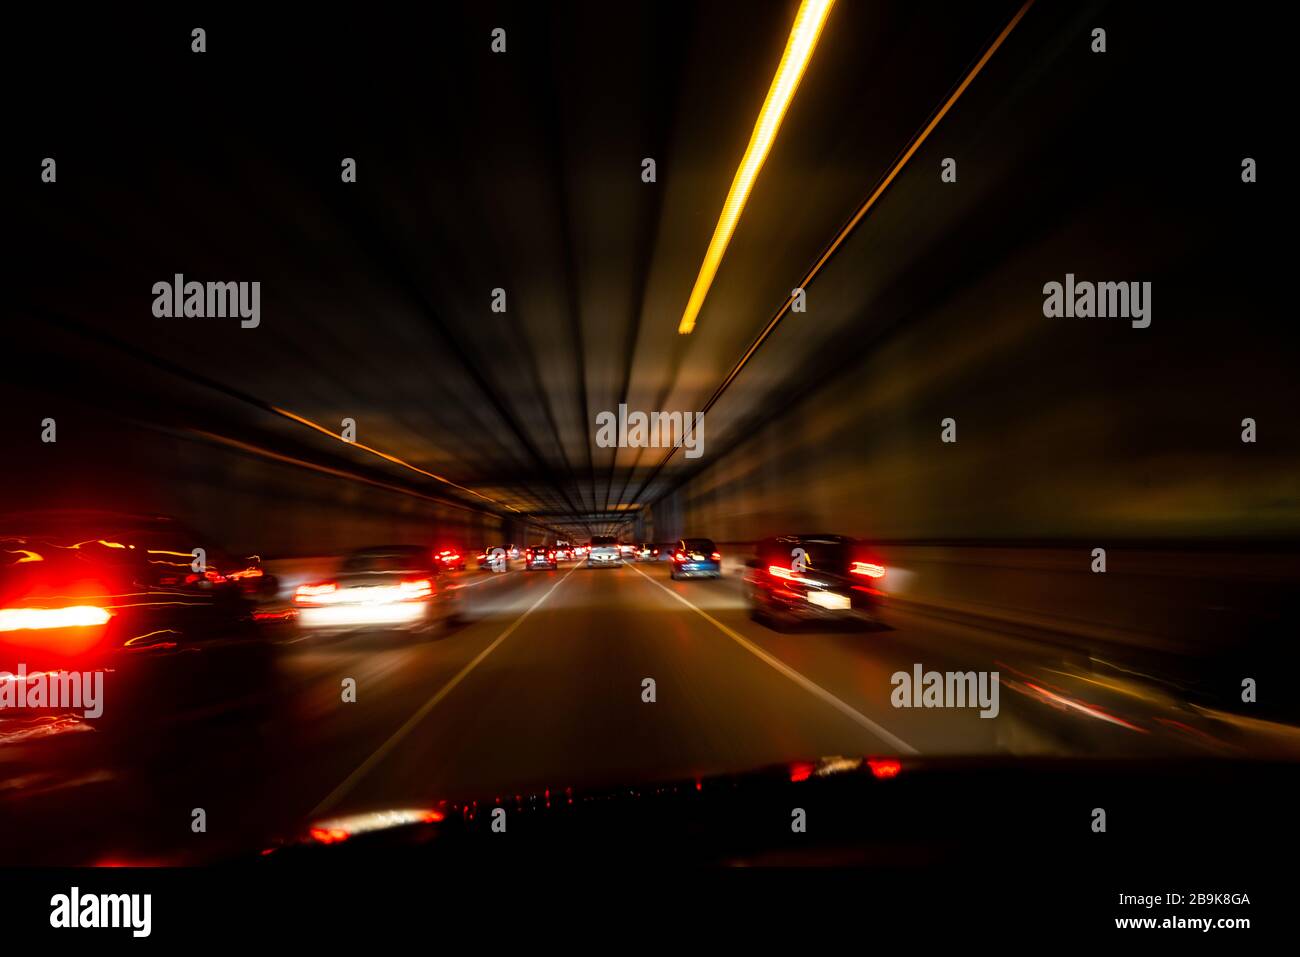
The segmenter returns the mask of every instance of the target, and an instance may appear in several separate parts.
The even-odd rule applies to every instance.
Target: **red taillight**
[[[332,594],[337,591],[337,585],[334,581],[300,586],[295,590],[294,601],[301,603],[311,603],[313,599],[323,596]]]
[[[868,765],[874,776],[878,779],[888,779],[896,777],[901,772],[901,762],[896,759],[868,759]]]
[[[0,609],[0,632],[103,626],[112,618],[111,612],[96,606],[81,605],[59,608],[16,608]]]
[[[341,842],[347,840],[350,836],[348,832],[341,828],[334,828],[314,827],[310,829],[310,836],[319,843],[326,844],[332,844]]]
[[[721,557],[720,553],[715,551],[711,555],[711,560],[716,562],[720,561]]]
[[[776,577],[792,580],[797,578],[797,573],[791,569],[776,565],[770,565],[767,570],[770,574]]]
[[[884,567],[880,565],[872,563],[858,561],[854,561],[851,566],[850,573],[878,579],[884,577],[885,573]]]
[[[399,584],[399,600],[407,601],[412,600],[418,600],[429,597],[433,591],[433,581],[426,578],[402,580]]]
[[[684,562],[686,559],[686,555],[682,552],[678,551],[673,556],[673,560],[676,562]]]
[[[208,569],[201,574],[197,573],[192,573],[187,575],[184,580],[184,584],[195,584],[201,581],[207,581],[217,585],[226,582],[227,578],[217,570],[213,569]]]

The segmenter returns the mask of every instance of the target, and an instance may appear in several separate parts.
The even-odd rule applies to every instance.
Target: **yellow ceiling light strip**
[[[798,11],[781,61],[730,189],[678,329],[679,335],[693,332],[697,318],[757,176],[767,157],[785,114],[809,62],[834,0],[803,0]]]

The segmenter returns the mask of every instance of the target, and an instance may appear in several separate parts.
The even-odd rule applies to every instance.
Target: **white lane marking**
[[[308,815],[314,819],[338,803],[363,778],[468,675],[500,645],[574,572],[576,567],[557,581],[535,602],[517,618],[483,650],[430,698],[395,732],[324,799]]]
[[[919,754],[919,750],[901,739],[827,690],[724,624],[682,596],[633,565],[629,566],[648,581],[697,613],[742,647],[770,666],[880,738],[902,753]]]

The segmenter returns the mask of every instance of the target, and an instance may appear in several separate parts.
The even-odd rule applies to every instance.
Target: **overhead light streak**
[[[725,201],[717,224],[678,328],[679,334],[687,335],[693,331],[696,321],[755,181],[769,153],[786,112],[809,62],[834,0],[803,0],[797,13],[780,63]]]
[[[806,289],[845,239],[850,235],[921,145],[969,86],[1032,6],[1035,0],[1027,0],[998,35],[935,114],[919,132],[908,147],[849,221],[838,233],[798,286]],[[731,384],[784,318],[793,302],[793,297],[788,297],[736,363],[700,411],[706,416]],[[632,499],[635,504],[681,446],[676,446],[667,450],[661,460],[642,481]]]
[[[317,423],[295,413],[275,406],[271,406],[272,411],[291,420],[299,423],[351,446],[365,451],[387,461],[452,487],[497,506],[515,512],[520,512],[518,508],[495,500],[474,490],[459,484],[445,477],[418,467],[398,457],[358,442],[345,440],[342,436]]]

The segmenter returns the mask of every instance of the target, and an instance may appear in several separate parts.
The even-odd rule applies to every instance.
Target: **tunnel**
[[[430,807],[477,827],[471,808],[560,806],[560,795],[677,782],[706,796],[715,777],[773,767],[791,789],[844,769],[901,784],[975,760],[1027,774],[1046,760],[1120,761],[1105,783],[1149,811],[1174,778],[1122,788],[1161,760],[1204,783],[1229,767],[1280,775],[1269,794],[1288,794],[1300,745],[1294,682],[1300,552],[1300,440],[1279,130],[1283,30],[1272,11],[1210,17],[1150,4],[997,2],[958,5],[780,0],[750,4],[462,4],[345,19],[182,13],[25,24],[12,62],[7,218],[13,236],[0,386],[0,671],[105,670],[103,718],[51,707],[0,709],[0,751],[9,751],[0,866],[207,863],[257,853],[275,838],[356,845],[381,811]],[[1295,826],[1245,812],[1219,837],[1295,850]],[[189,813],[197,790],[218,833],[206,842],[157,821]],[[69,625],[104,628],[93,659],[56,642]],[[936,704],[895,692],[933,671]]]

